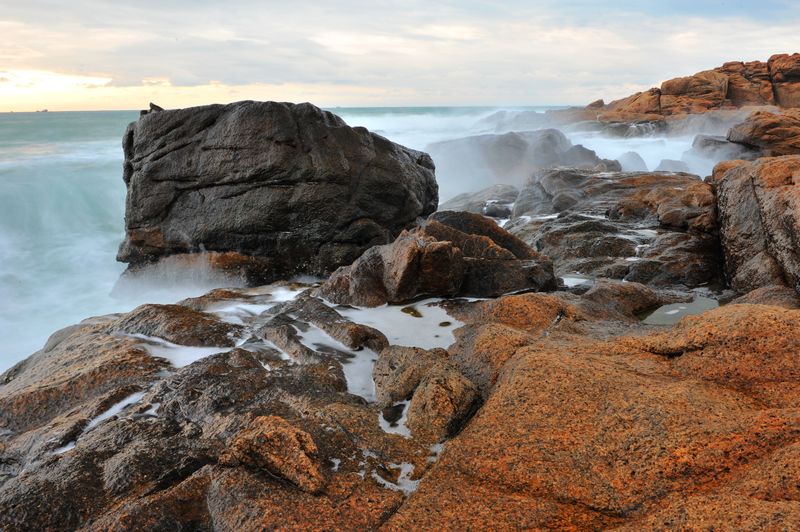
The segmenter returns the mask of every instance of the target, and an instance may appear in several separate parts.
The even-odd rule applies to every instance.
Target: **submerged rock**
[[[318,295],[335,303],[375,307],[385,303],[403,303],[425,295],[446,296],[462,295],[480,297],[494,297],[505,293],[523,290],[551,290],[556,286],[550,261],[485,217],[473,213],[441,211],[432,215],[424,225],[417,229],[402,233],[394,243],[372,248],[350,266],[339,268],[318,290]]]
[[[337,116],[312,105],[269,102],[242,102],[227,104],[148,113],[129,126],[123,141],[125,155],[124,180],[128,189],[126,204],[126,236],[117,258],[135,268],[174,254],[205,252],[225,254],[224,265],[251,283],[263,283],[299,273],[324,274],[351,262],[370,246],[390,242],[405,226],[434,211],[438,202],[433,163],[427,154],[402,147],[362,128],[350,128]]]

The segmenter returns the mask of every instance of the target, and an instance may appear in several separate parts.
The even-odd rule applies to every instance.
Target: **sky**
[[[491,2],[468,0],[341,0],[334,2],[295,0],[272,1],[142,0],[121,3],[108,0],[0,0],[0,111],[138,109],[153,101],[166,108],[250,99],[312,102],[322,106],[484,105],[488,106],[585,104],[601,97],[607,101],[658,85],[663,80],[711,68],[733,60],[766,60],[771,54],[800,52],[800,3],[796,0],[618,0],[515,0]]]

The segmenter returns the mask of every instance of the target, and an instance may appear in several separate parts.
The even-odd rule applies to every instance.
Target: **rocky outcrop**
[[[724,117],[727,111],[745,107],[776,106],[787,108],[800,106],[800,54],[779,54],[770,57],[768,61],[729,62],[718,68],[664,81],[659,88],[654,88],[619,99],[606,104],[600,100],[582,108],[548,111],[545,117],[539,117],[539,127],[582,122],[603,124],[608,131],[621,130],[627,135],[636,133],[638,127],[629,127],[645,124],[657,129],[664,128],[673,122],[678,122],[693,114],[719,114]],[[506,123],[513,123],[512,117],[502,117]]]
[[[800,156],[779,157],[759,159],[753,162],[737,161],[722,163],[715,169],[713,178],[716,190],[719,213],[720,234],[726,272],[731,286],[739,292],[744,293],[762,287],[777,284],[797,288],[800,283],[800,199],[800,188],[797,177],[800,173]]]
[[[753,150],[757,150],[764,156],[776,156],[800,154],[800,109],[788,109],[778,113],[763,111],[754,112],[742,123],[735,126],[728,132],[727,139],[731,142],[742,145]]]
[[[373,307],[386,303],[402,303],[424,296],[456,296],[495,297],[505,293],[526,290],[552,290],[556,286],[551,262],[487,218],[473,213],[441,211],[432,215],[422,227],[402,234],[391,244],[372,248],[350,266],[339,268],[319,289],[317,294],[333,303]]]
[[[557,276],[569,276],[576,273],[597,277],[613,278],[662,286],[674,285],[693,286],[719,282],[719,260],[716,225],[715,199],[710,185],[689,174],[649,173],[598,174],[568,169],[557,169],[537,173],[522,190],[515,203],[512,218],[505,228],[553,260]]]
[[[255,284],[301,273],[324,274],[351,262],[369,247],[389,242],[415,218],[434,212],[438,201],[433,163],[427,154],[404,148],[362,128],[351,128],[335,115],[309,104],[265,102],[243,102],[149,113],[130,125],[122,141],[125,153],[124,180],[128,190],[126,205],[126,236],[117,258],[135,268],[170,255],[203,252],[224,256],[223,264]]]
[[[445,446],[443,453],[416,490],[386,524],[389,530],[459,528],[599,529],[617,527],[633,530],[660,528],[795,528],[800,522],[800,497],[793,480],[800,464],[797,448],[800,435],[798,361],[795,352],[800,316],[797,311],[749,305],[730,306],[685,321],[668,331],[644,336],[597,341],[576,339],[575,333],[591,321],[577,300],[558,322],[515,322],[515,329],[541,339],[516,350],[503,365],[485,404],[462,432]],[[516,296],[519,305],[530,305],[542,295]],[[485,323],[493,316],[482,314]]]

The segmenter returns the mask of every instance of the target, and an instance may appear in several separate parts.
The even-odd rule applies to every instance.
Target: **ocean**
[[[91,316],[127,311],[142,303],[165,303],[200,294],[216,286],[214,280],[208,277],[168,278],[139,289],[114,291],[115,284],[125,266],[115,261],[116,250],[123,237],[125,188],[122,178],[122,136],[127,124],[138,117],[138,111],[21,113],[0,114],[0,372],[42,347],[50,333]],[[498,110],[487,107],[330,108],[353,126],[363,126],[411,148],[422,149],[433,142],[491,131],[484,119]],[[569,135],[572,141],[596,150],[601,157],[614,158],[634,148],[653,166],[661,158],[676,158],[691,145],[691,138],[608,139],[586,133]],[[464,189],[457,176],[437,175],[444,199]],[[541,111],[548,108],[516,108]]]

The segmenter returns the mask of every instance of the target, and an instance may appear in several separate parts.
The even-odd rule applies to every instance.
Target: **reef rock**
[[[136,268],[170,255],[202,252],[235,254],[225,262],[252,283],[270,281],[299,273],[324,274],[351,262],[371,246],[390,242],[407,225],[435,210],[438,200],[433,164],[428,154],[404,148],[362,128],[351,128],[335,115],[309,104],[246,101],[236,103],[148,113],[129,126],[124,137],[124,180],[128,190],[126,205],[126,236],[117,258]]]

